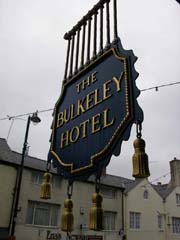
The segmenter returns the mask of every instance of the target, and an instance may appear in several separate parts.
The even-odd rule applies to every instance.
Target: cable
[[[157,91],[160,89],[158,88],[169,87],[175,85],[180,84],[180,82],[175,82],[173,83],[167,83],[169,84],[160,85],[148,88],[143,89],[139,90],[142,92],[151,90],[155,89]],[[27,116],[32,114],[35,112],[29,112],[31,113],[27,113],[11,116],[7,115],[7,117],[1,118],[0,119],[1,120],[7,120],[7,119],[9,120],[19,117]],[[42,113],[50,111],[53,111],[53,108],[45,110],[37,111],[38,113]]]
[[[32,115],[34,112],[28,112],[30,113],[26,113],[12,116],[6,115],[8,116],[0,119],[1,120],[8,120],[6,119],[10,120],[21,117]],[[43,110],[40,111],[37,111],[37,113],[42,113],[50,111],[53,111],[53,108],[49,109]]]
[[[160,85],[148,88],[140,90],[141,92],[155,89],[157,92],[159,88],[172,86],[175,85],[180,84],[180,82],[173,82],[175,83],[170,83],[162,85]]]
[[[13,126],[14,120],[16,119],[12,119],[12,120],[8,133],[6,140],[8,143],[8,140],[11,130]]]
[[[157,178],[150,182],[151,183],[156,182],[160,179],[165,177],[171,173],[169,172],[165,174],[164,174],[161,176]]]

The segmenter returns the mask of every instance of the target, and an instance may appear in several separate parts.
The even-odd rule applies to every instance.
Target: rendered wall
[[[158,213],[163,213],[164,209],[163,208],[163,204],[162,199],[158,194],[152,187],[145,178],[144,180],[139,183],[136,187],[127,194],[126,199],[126,225],[127,239],[130,240],[153,240],[165,240],[165,228],[162,232],[158,228],[158,224],[157,217]],[[140,229],[130,229],[130,224],[129,213],[130,211],[134,212],[138,212],[141,213]],[[143,194],[145,189],[146,190],[148,191],[149,197],[148,199],[144,199]]]
[[[20,197],[20,201],[21,211],[18,216],[18,221],[16,227],[16,232],[17,240],[35,240],[43,240],[48,239],[48,231],[56,235],[54,239],[61,239],[57,237],[60,235],[62,236],[62,240],[66,240],[66,234],[60,230],[61,216],[63,211],[64,201],[67,197],[67,181],[62,179],[61,182],[60,188],[56,188],[52,189],[52,198],[49,200],[44,200],[40,199],[40,185],[31,182],[31,169],[24,169],[23,175],[21,192]],[[112,200],[112,199],[103,198],[103,209],[107,211],[112,211],[117,212],[116,223],[116,231],[103,231],[97,232],[88,230],[89,218],[89,212],[92,205],[92,200],[91,202],[92,195],[95,190],[95,185],[90,183],[83,183],[78,181],[74,183],[72,199],[74,204],[73,210],[74,218],[74,230],[72,234],[81,235],[99,235],[103,236],[103,240],[122,240],[118,233],[121,226],[122,219],[121,218],[122,214],[121,203],[122,199],[121,192],[118,188],[117,191],[116,198]],[[60,206],[59,220],[58,227],[45,227],[28,225],[26,222],[28,200],[39,201],[57,204],[61,205]]]
[[[17,172],[16,168],[6,165],[0,164],[0,227],[3,228],[8,228],[9,224],[12,206],[13,197],[13,193],[15,185]]]

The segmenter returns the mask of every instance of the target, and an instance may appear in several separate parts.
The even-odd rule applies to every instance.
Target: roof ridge
[[[42,159],[37,157],[33,157],[33,156],[28,155],[25,157],[27,157],[39,160],[40,161],[48,161],[46,159]],[[20,155],[22,155],[22,153],[12,150],[10,150],[14,153]]]
[[[121,176],[109,174],[107,172],[105,176],[117,177],[123,179],[133,181],[135,180],[127,178]]]

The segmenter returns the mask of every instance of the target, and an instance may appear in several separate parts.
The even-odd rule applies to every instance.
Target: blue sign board
[[[55,106],[54,114],[53,127],[51,141],[50,156],[53,160],[54,165],[58,170],[61,175],[68,179],[87,179],[93,173],[100,175],[102,170],[109,162],[112,155],[119,155],[122,141],[128,140],[132,124],[137,120],[142,121],[143,115],[136,99],[139,94],[139,90],[135,87],[135,80],[138,74],[134,69],[134,63],[136,59],[131,51],[123,51],[120,42],[118,47],[113,47],[104,53],[66,83],[63,86],[61,95]]]

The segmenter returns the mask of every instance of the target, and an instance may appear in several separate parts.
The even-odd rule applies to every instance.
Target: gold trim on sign
[[[126,111],[126,115],[123,119],[105,147],[99,152],[92,156],[91,155],[90,161],[92,162],[88,165],[87,166],[76,169],[73,169],[73,163],[68,164],[64,163],[58,155],[53,151],[54,139],[56,122],[55,120],[56,118],[54,117],[52,135],[52,139],[51,144],[50,151],[58,161],[63,167],[66,167],[71,169],[71,174],[77,173],[82,171],[93,167],[94,165],[94,161],[106,152],[118,134],[118,133],[124,124],[131,114],[130,113],[129,98],[128,79],[127,63],[127,59],[123,57],[120,57],[114,48],[112,48],[109,50],[93,62],[80,72],[76,75],[68,82],[63,85],[63,89],[62,93],[59,98],[55,106],[54,116],[58,116],[57,115],[57,108],[61,99],[63,96],[64,91],[67,85],[71,83],[73,81],[80,75],[89,68],[102,58],[109,54],[112,50],[113,56],[122,62],[123,62],[125,75],[125,95]]]

